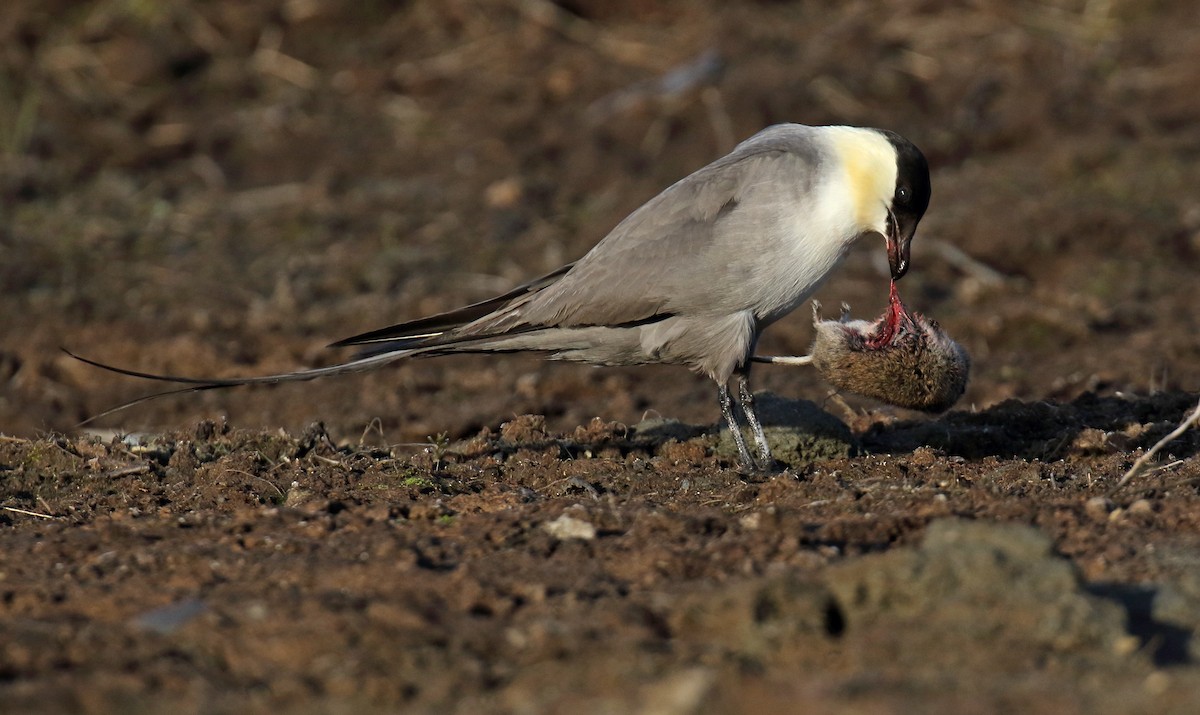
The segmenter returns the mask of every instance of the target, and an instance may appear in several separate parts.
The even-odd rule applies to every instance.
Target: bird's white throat
[[[836,204],[848,209],[857,225],[857,233],[872,231],[887,235],[887,211],[895,191],[898,171],[896,150],[884,135],[871,129],[841,126],[822,127],[829,138],[838,164],[841,168],[840,176],[832,176],[833,186],[828,187],[830,210]]]

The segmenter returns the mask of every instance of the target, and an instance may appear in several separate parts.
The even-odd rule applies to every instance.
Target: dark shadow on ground
[[[873,426],[861,436],[861,445],[866,451],[876,453],[905,453],[924,446],[940,450],[951,456],[975,459],[991,456],[1049,460],[1060,458],[1072,450],[1123,450],[1149,447],[1171,430],[1195,407],[1197,395],[1185,392],[1171,392],[1147,396],[1127,397],[1100,396],[1088,393],[1069,403],[1007,401],[978,413],[952,412],[934,421],[908,421]],[[1171,444],[1170,450],[1178,459],[1194,455],[1200,447],[1200,438],[1195,431],[1189,431]]]

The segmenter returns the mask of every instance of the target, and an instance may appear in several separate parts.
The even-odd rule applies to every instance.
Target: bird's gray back
[[[466,327],[468,331],[490,332],[523,326],[612,326],[633,324],[664,316],[718,316],[746,310],[758,311],[769,298],[769,284],[781,267],[776,244],[785,212],[801,211],[811,198],[826,156],[814,129],[798,125],[780,125],[766,129],[739,145],[733,152],[677,182],[625,219],[559,280],[525,299]]]

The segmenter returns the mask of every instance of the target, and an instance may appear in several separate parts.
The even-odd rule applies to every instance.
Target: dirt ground
[[[1113,493],[1126,469],[1195,409],[1200,388],[1200,62],[1194,2],[806,2],[451,0],[445,2],[8,0],[0,20],[0,712],[1196,713],[1200,693],[1200,428],[1169,442],[1141,477]],[[713,386],[679,368],[599,369],[515,356],[415,361],[368,374],[293,386],[206,392],[151,401],[80,428],[79,422],[156,386],[98,371],[61,354],[60,346],[132,369],[202,375],[250,375],[327,364],[346,356],[323,347],[333,339],[490,296],[578,257],[641,202],[764,126],[782,121],[887,126],[921,145],[933,166],[934,197],[901,287],[908,305],[934,318],[972,354],[972,381],[957,408],[934,418],[836,395],[810,369],[760,365],[754,375],[786,473],[756,479],[741,475],[719,433]],[[883,246],[864,240],[817,298],[874,317],[887,302]],[[807,309],[770,328],[759,351],[803,355],[813,336]]]

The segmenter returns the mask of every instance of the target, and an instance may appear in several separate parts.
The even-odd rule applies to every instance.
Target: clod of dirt
[[[1086,593],[1071,562],[1052,553],[1050,539],[1035,529],[1020,525],[945,520],[932,523],[920,548],[900,549],[847,562],[831,568],[827,579],[845,619],[847,631],[879,643],[881,654],[896,646],[920,655],[923,668],[970,667],[964,660],[979,656],[968,645],[986,641],[993,668],[1008,653],[1019,659],[1038,652],[1042,658],[1086,658],[1101,661],[1121,660],[1137,649],[1137,639],[1126,631],[1126,614],[1118,604]],[[890,643],[902,632],[905,643]],[[921,628],[899,627],[920,622]]]
[[[821,409],[815,403],[805,400],[793,400],[768,392],[755,395],[755,406],[773,455],[778,460],[792,467],[801,468],[820,461],[848,457],[856,444],[851,430],[840,420]],[[736,459],[737,450],[727,427],[723,426],[716,441],[715,449],[719,455]],[[743,429],[745,438],[752,444],[754,437]]]
[[[669,604],[665,620],[673,638],[703,644],[708,648],[741,658],[768,658],[807,635],[822,637],[841,635],[842,623],[829,589],[813,579],[805,579],[794,571],[773,577],[723,586],[710,590],[696,590]]]

